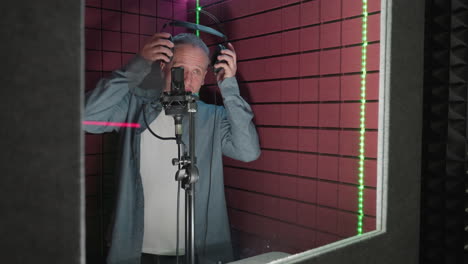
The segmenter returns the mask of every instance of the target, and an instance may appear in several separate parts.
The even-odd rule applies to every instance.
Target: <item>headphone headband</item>
[[[225,42],[227,41],[227,37],[225,35],[218,31],[212,28],[206,26],[193,23],[184,21],[174,20],[173,21],[166,23],[163,28],[168,24],[172,26],[176,26],[183,27],[194,30],[197,30],[210,34],[223,38]]]

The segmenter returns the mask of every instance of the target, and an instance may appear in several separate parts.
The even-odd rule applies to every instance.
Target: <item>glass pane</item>
[[[244,162],[224,157],[224,189],[235,260],[270,252],[297,253],[376,229],[377,142],[378,126],[379,90],[380,1],[315,0],[311,1],[287,0],[234,0],[224,1],[200,0],[198,5],[221,21],[219,28],[210,16],[200,14],[198,22],[224,32],[235,48],[237,56],[237,76],[242,96],[251,106],[262,152],[256,161]],[[173,19],[197,22],[196,1],[145,0],[141,1],[115,0],[93,1],[86,1],[85,18],[86,58],[86,91],[92,90],[101,77],[109,77],[111,72],[128,63],[151,35],[161,30],[164,24]],[[114,208],[117,181],[115,174],[119,143],[117,133],[100,135],[86,134],[87,238],[88,263],[101,263],[108,251],[106,239]],[[222,99],[213,74],[209,71],[199,97],[207,103],[222,105]],[[202,32],[201,37],[213,52],[221,39]],[[164,31],[176,34],[187,30],[178,27],[166,27]]]

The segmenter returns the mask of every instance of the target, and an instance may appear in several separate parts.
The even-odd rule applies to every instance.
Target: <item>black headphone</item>
[[[223,39],[223,40],[222,44],[218,44],[214,53],[211,59],[211,64],[213,67],[216,63],[223,62],[217,60],[217,56],[220,54],[221,50],[226,49],[227,43],[228,43],[228,39],[225,34],[224,34],[219,31],[209,27],[189,22],[176,20],[172,20],[172,21],[165,23],[161,31],[163,31],[166,26],[172,26],[188,28],[189,29],[201,31],[209,34],[217,36]],[[201,13],[208,13],[205,15],[207,15],[214,20],[219,24],[220,22],[213,16],[209,13],[205,11],[201,10],[204,11]],[[220,69],[219,67],[218,69],[214,71],[217,73]],[[172,42],[172,37],[170,39]]]

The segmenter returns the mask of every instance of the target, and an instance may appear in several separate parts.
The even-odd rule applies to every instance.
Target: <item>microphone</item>
[[[182,67],[173,67],[171,70],[171,93],[170,91],[171,96],[176,96],[185,95],[184,73],[184,68]]]
[[[164,92],[160,100],[165,110],[166,115],[172,115],[174,119],[175,123],[175,135],[177,143],[182,143],[182,121],[185,114],[189,111],[188,106],[195,101],[195,97],[189,92],[185,91],[184,76],[184,67],[172,67],[171,70],[171,88],[169,92]]]

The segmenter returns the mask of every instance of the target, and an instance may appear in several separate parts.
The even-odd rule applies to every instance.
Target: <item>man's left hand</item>
[[[236,73],[237,69],[237,59],[234,47],[231,43],[228,43],[227,49],[223,49],[218,56],[217,59],[219,62],[214,65],[215,69],[217,68],[221,68],[221,70],[216,74],[216,78],[218,82],[230,77],[234,77]],[[225,61],[226,62],[221,62],[221,61]]]

